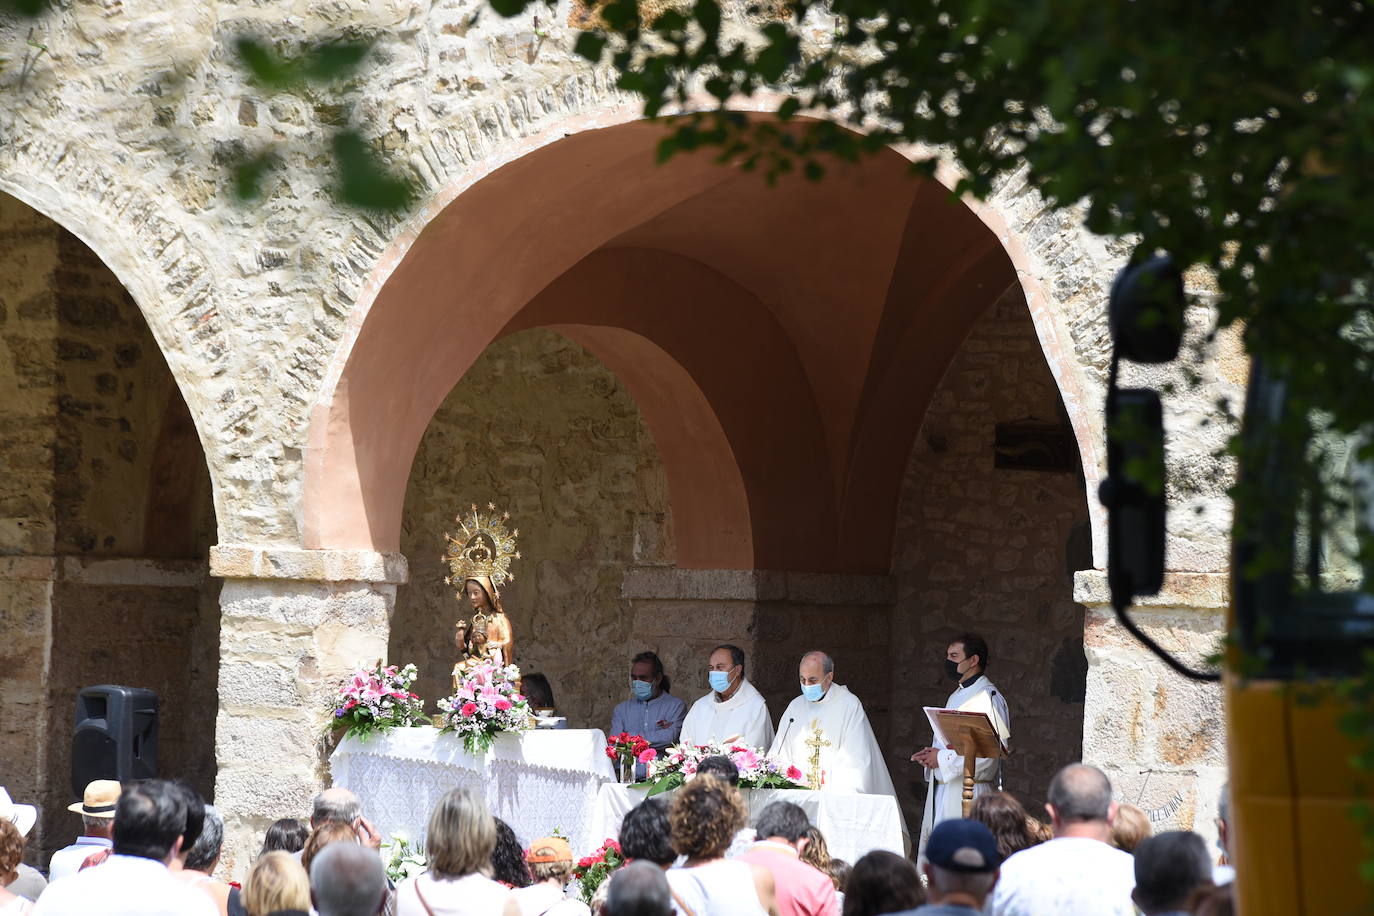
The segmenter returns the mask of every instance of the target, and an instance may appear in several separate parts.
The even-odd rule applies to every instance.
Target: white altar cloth
[[[875,849],[881,849],[905,856],[902,815],[895,799],[888,795],[828,792],[793,789],[740,789],[750,811],[750,827],[754,816],[773,801],[789,801],[803,808],[812,824],[819,828],[825,837],[831,855],[853,863],[864,854]],[[624,814],[647,797],[647,787],[635,787],[609,782],[600,789],[590,827],[592,835],[598,839],[617,838]],[[672,792],[660,796],[671,800]]]
[[[590,853],[603,839],[591,825],[599,788],[616,777],[610,760],[605,755],[605,734],[599,730],[541,730],[498,736],[490,750],[481,756],[467,753],[460,737],[427,727],[400,728],[362,740],[355,737],[344,738],[330,758],[334,784],[354,791],[362,801],[363,812],[385,839],[398,830],[423,843],[431,810],[440,797],[454,786],[469,786],[484,793],[492,813],[506,821],[524,845],[559,828],[580,856]]]

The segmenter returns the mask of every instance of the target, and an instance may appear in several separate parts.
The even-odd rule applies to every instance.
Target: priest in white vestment
[[[834,683],[834,662],[825,652],[810,652],[802,658],[799,668],[802,694],[791,702],[780,719],[770,753],[801,770],[805,781],[811,774],[811,756],[819,747],[820,788],[824,791],[896,795],[888,770],[861,701],[844,686]]]
[[[1006,698],[985,675],[988,652],[986,641],[975,634],[965,634],[955,639],[947,648],[945,667],[947,675],[959,683],[943,707],[987,714],[1004,745],[1010,741],[1009,714]],[[927,793],[918,849],[922,854],[931,829],[943,820],[962,817],[964,758],[955,751],[947,748],[928,747],[912,756],[912,760],[925,766],[925,778],[930,784]],[[978,758],[975,764],[974,798],[999,789],[1000,759]]]
[[[764,698],[745,677],[745,652],[736,646],[725,644],[715,648],[708,658],[708,683],[712,691],[696,701],[688,712],[682,728],[680,741],[685,744],[701,745],[716,742],[728,742],[756,749],[768,749],[773,739],[774,731]]]

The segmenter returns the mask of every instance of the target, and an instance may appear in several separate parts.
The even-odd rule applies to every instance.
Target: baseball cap
[[[1001,863],[994,836],[983,823],[967,819],[952,819],[941,822],[933,829],[928,839],[925,854],[926,858],[932,865],[952,871],[970,873],[982,873],[994,871]]]
[[[571,861],[573,857],[570,845],[564,837],[550,836],[537,839],[530,846],[526,859],[529,863],[549,863],[563,861]]]

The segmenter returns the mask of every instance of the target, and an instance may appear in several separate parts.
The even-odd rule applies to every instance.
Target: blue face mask
[[[708,672],[708,680],[710,688],[718,693],[722,693],[729,689],[730,683],[729,673],[725,672],[712,670]]]
[[[646,701],[650,699],[653,693],[653,683],[635,680],[631,684],[634,698],[641,701]]]
[[[815,702],[821,699],[824,694],[824,688],[823,684],[810,684],[801,686],[802,696],[809,701]]]

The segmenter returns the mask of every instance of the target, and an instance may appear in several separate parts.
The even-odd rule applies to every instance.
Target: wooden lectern
[[[962,806],[962,816],[967,818],[974,796],[976,762],[978,758],[1001,758],[1009,755],[1007,748],[1003,745],[991,720],[986,713],[948,709],[928,709],[927,713],[932,723],[937,729],[937,739],[942,735],[946,743],[964,758],[964,768]]]

